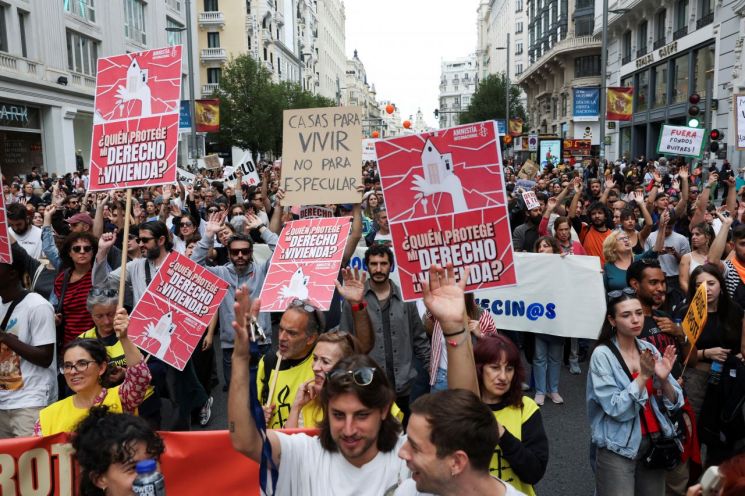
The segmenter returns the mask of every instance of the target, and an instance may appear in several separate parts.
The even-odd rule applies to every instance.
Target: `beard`
[[[157,247],[150,248],[146,250],[146,258],[151,261],[155,260],[160,256],[161,252],[160,246],[155,246]]]

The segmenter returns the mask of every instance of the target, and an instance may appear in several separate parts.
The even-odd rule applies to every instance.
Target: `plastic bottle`
[[[137,474],[132,488],[134,493],[139,496],[166,496],[164,476],[157,470],[157,465],[155,460],[149,459],[137,462],[135,469]]]

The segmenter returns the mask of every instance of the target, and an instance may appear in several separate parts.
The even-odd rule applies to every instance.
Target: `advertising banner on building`
[[[741,150],[745,149],[745,94],[735,95],[735,111],[736,139],[736,149]]]
[[[461,278],[467,266],[473,267],[466,291],[516,284],[517,279],[514,267],[509,221],[498,135],[494,120],[425,133],[383,140],[376,143],[379,168],[404,300],[410,301],[421,298],[421,284],[426,278],[431,265],[452,263]]]
[[[143,296],[132,311],[128,334],[133,343],[142,349],[178,369],[182,371],[226,294],[228,283],[188,258],[174,251],[168,255]]]
[[[703,154],[703,145],[706,134],[706,130],[702,128],[694,128],[683,126],[679,126],[663,125],[660,134],[657,152],[663,155],[671,155],[701,158]]]
[[[362,161],[377,161],[377,156],[375,150],[375,143],[376,139],[362,139]]]
[[[325,311],[329,310],[351,225],[351,217],[333,217],[329,218],[303,219],[285,224],[273,254],[261,293],[262,311],[284,311],[294,299],[310,302],[315,307]]]
[[[181,87],[181,45],[166,48],[149,50],[98,59],[90,171],[90,191],[96,191],[166,184],[175,182],[176,176]]]
[[[607,120],[620,121],[629,121],[632,119],[633,99],[633,87],[609,87],[607,90],[607,98],[606,102],[607,112],[606,116]]]
[[[181,100],[180,104],[179,123],[179,128],[182,132],[186,132],[191,130],[191,126],[192,124],[191,119],[190,100]]]
[[[541,172],[545,169],[548,164],[556,167],[561,159],[561,140],[557,139],[540,139],[539,144],[539,154],[538,158]]]
[[[597,121],[599,117],[599,107],[600,87],[579,87],[573,89],[573,121]]]

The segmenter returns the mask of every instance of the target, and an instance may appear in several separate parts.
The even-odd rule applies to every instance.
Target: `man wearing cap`
[[[65,221],[70,227],[70,232],[86,232],[91,230],[93,225],[93,218],[86,212],[80,212],[66,219]]]

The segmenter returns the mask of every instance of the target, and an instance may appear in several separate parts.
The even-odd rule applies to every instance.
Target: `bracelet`
[[[469,336],[464,336],[460,341],[452,340],[446,340],[447,344],[452,347],[456,347],[461,345],[467,341],[468,337]]]
[[[705,351],[706,353],[706,348],[705,348],[703,349],[702,350],[702,359],[706,360],[704,359],[706,359]]]
[[[446,337],[452,337],[460,334],[465,333],[466,330],[465,327],[459,331],[452,333],[447,334],[443,332],[443,336]]]
[[[361,301],[361,302],[350,306],[353,312],[357,312],[366,308],[367,305],[365,301]]]

